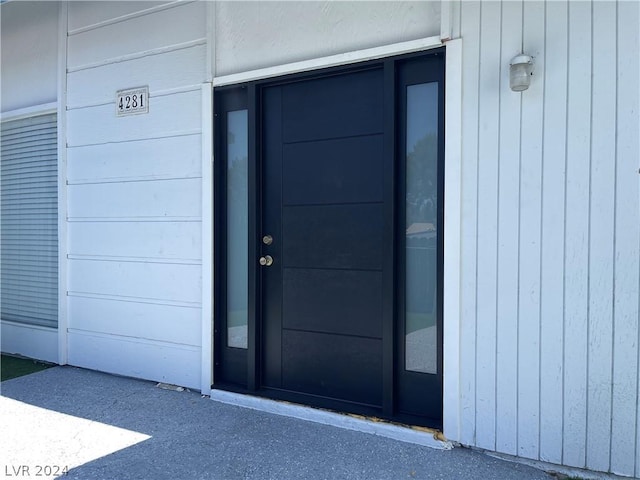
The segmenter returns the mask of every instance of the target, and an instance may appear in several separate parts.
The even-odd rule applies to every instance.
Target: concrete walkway
[[[219,403],[194,392],[178,392],[157,388],[155,383],[119,377],[71,367],[56,367],[47,370],[4,382],[0,385],[0,478],[53,478],[65,470],[67,479],[154,479],[450,479],[551,480],[551,476],[527,466],[506,462],[463,448],[443,451],[362,433]]]

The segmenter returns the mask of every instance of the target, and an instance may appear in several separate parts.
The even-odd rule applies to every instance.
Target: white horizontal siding
[[[104,218],[114,220],[121,218],[152,217],[183,217],[188,219],[199,218],[201,214],[201,206],[200,197],[201,183],[199,178],[193,179],[163,180],[150,181],[75,185],[69,185],[68,190],[69,204],[68,215],[71,220],[84,219]]]
[[[139,298],[181,304],[198,305],[200,301],[200,266],[168,263],[124,262],[93,260],[77,260],[71,259],[68,266],[69,270],[69,276],[68,289],[70,294],[79,293],[102,295],[135,299]],[[69,325],[73,327],[82,328],[74,318],[70,318]],[[102,326],[108,328],[109,324]]]
[[[96,257],[103,256],[108,257],[147,258],[167,261],[179,259],[199,260],[201,252],[201,226],[199,222],[70,222],[68,226],[70,239],[69,248],[70,256]]]
[[[68,335],[69,352],[68,360],[71,365],[80,365],[86,368],[122,375],[178,385],[196,389],[200,389],[200,351],[199,347],[193,347],[113,335],[83,332],[70,329]]]
[[[200,176],[201,168],[201,160],[200,156],[201,142],[200,133],[190,135],[132,141],[128,142],[95,145],[71,148],[67,149],[67,179],[70,184],[96,183],[177,178],[191,178]]]
[[[462,237],[461,442],[519,456],[630,476],[638,475],[638,337],[640,258],[639,95],[639,5],[635,2],[508,2],[463,2],[459,19],[463,44],[463,214]],[[508,88],[508,60],[521,51],[535,57],[531,88],[520,94]]]
[[[69,310],[71,317],[77,320],[69,326],[79,331],[92,332],[98,332],[103,330],[106,323],[110,326],[109,331],[113,335],[138,339],[146,339],[161,342],[195,346],[200,345],[201,321],[200,317],[201,313],[200,308],[154,303],[133,299],[100,298],[74,293],[69,299]]]
[[[172,8],[152,12],[146,15],[131,18],[125,21],[105,25],[99,28],[92,29],[70,36],[68,42],[68,67],[71,71],[117,61],[125,57],[159,49],[175,47],[192,41],[206,38],[206,27],[205,2],[194,2]],[[74,5],[69,9],[73,18]]]
[[[158,2],[74,2],[69,4],[68,70],[67,79],[67,166],[68,224],[68,362],[83,367],[199,388],[201,357],[202,242],[201,221],[202,199],[202,91],[207,61],[205,2],[195,2],[162,4]],[[115,96],[117,90],[147,85],[150,89],[149,113],[117,118]]]
[[[191,91],[149,98],[149,113],[120,117],[116,117],[115,96],[115,90],[113,94],[114,100],[112,104],[71,110],[67,114],[69,126],[67,143],[69,147],[156,138],[199,132],[201,123],[200,113],[201,105],[201,92],[198,88]]]
[[[67,104],[70,109],[91,105],[111,103],[115,102],[115,91],[126,87],[145,85],[149,87],[151,97],[166,91],[192,85],[200,85],[203,81],[206,62],[206,45],[194,45],[188,47],[133,59],[116,63],[111,63],[94,68],[72,72],[68,76],[67,82],[68,89]],[[172,72],[171,76],[166,74]]]
[[[170,4],[172,2],[142,1],[122,1],[118,2],[108,1],[91,1],[76,1],[69,13],[68,26],[70,32],[74,32],[80,29],[85,29],[116,20],[132,15],[137,15],[146,11]]]

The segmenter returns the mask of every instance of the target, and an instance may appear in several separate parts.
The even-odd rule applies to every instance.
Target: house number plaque
[[[117,116],[124,116],[134,114],[146,114],[149,110],[149,91],[148,86],[124,90],[116,91],[116,112]]]

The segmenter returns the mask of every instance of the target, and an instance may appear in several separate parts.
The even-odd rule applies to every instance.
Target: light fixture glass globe
[[[510,86],[511,90],[518,92],[528,89],[530,85],[530,78],[532,74],[532,67],[533,61],[531,57],[527,55],[518,55],[512,59],[510,66]]]

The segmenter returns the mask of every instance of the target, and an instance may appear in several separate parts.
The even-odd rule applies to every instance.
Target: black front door
[[[330,401],[351,402],[380,409],[383,401],[383,320],[384,298],[390,298],[391,272],[384,260],[385,243],[392,232],[389,202],[385,184],[392,178],[383,157],[385,139],[383,107],[384,93],[383,70],[381,68],[269,87],[263,91],[263,215],[262,234],[273,238],[271,245],[261,244],[261,254],[273,258],[273,264],[262,267],[263,311],[263,387],[318,397],[315,403],[326,404]]]
[[[443,52],[367,63],[353,67],[258,82],[216,93],[220,161],[217,180],[219,222],[217,234],[218,283],[218,318],[216,358],[216,386],[337,410],[377,416],[421,425],[440,426],[442,415],[442,333],[443,117]]]

